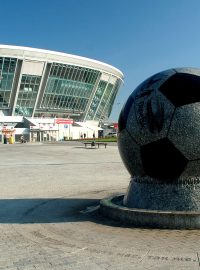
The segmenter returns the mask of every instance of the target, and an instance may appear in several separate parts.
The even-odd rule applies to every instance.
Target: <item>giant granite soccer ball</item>
[[[200,69],[190,68],[178,68],[164,71],[154,75],[146,80],[135,89],[129,97],[122,110],[119,119],[119,124],[118,143],[120,154],[125,165],[132,177],[141,178],[148,177],[162,183],[172,183],[178,180],[184,181],[190,179],[199,179],[200,173]]]
[[[124,196],[117,196],[107,200],[100,209],[104,213],[112,218],[117,219],[139,226],[144,226],[168,228],[200,228],[200,69],[190,68],[178,68],[164,71],[154,75],[146,80],[135,89],[126,102],[120,114],[118,125],[119,130],[118,135],[118,141],[119,151],[123,161],[131,176],[130,182],[127,191]]]

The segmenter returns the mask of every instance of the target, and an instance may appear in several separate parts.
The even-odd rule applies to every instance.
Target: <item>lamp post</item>
[[[0,72],[0,90],[1,88],[1,81],[3,80],[2,71],[1,69]]]
[[[0,70],[0,83],[3,78],[2,74],[2,70]]]

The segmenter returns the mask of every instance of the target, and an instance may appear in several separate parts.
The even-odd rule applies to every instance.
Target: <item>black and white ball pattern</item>
[[[147,176],[158,179],[160,181],[173,181],[179,178],[183,179],[200,176],[200,69],[192,68],[178,68],[164,71],[154,75],[146,80],[135,89],[129,97],[120,114],[119,119],[118,145],[120,154],[125,165],[132,177]]]

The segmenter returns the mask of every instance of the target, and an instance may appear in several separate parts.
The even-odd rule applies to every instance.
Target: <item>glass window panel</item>
[[[3,108],[11,106],[10,105],[10,99],[14,77],[15,70],[17,61],[17,59],[11,58],[5,58],[1,57],[0,60],[0,74],[2,77],[2,79],[0,81],[0,108],[3,107]]]
[[[44,93],[43,98],[41,103],[41,107],[47,107],[50,109],[57,107],[57,110],[62,109],[79,110],[83,110],[87,104],[90,97],[96,81],[100,72],[91,69],[75,66],[60,64],[53,63]]]
[[[26,75],[22,75],[22,77],[18,95],[17,100],[16,108],[15,111],[15,115],[19,115],[32,116],[32,114],[35,102],[36,102],[37,95],[39,88],[39,84],[35,84],[36,81],[40,82],[41,81],[41,77],[40,76]]]

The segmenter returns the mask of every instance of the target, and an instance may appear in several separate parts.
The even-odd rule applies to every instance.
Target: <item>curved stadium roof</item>
[[[84,57],[53,51],[20,46],[0,45],[0,73],[1,77],[0,92],[0,109],[4,115],[22,115],[32,117],[37,117],[44,115],[52,117],[56,115],[60,117],[70,116],[79,120],[96,120],[105,119],[109,117],[116,95],[123,80],[123,75],[120,70],[112,66],[102,62]]]

